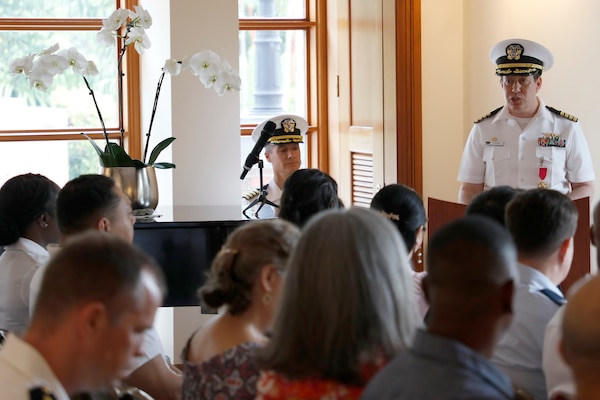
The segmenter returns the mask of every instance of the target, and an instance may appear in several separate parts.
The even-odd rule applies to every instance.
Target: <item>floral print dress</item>
[[[208,360],[200,363],[188,362],[188,355],[191,341],[191,337],[183,350],[182,357],[184,361],[183,370],[182,400],[194,400],[205,399],[224,400],[234,399],[238,400],[247,399],[254,399],[256,394],[256,385],[260,372],[254,353],[262,345],[255,343],[243,343],[215,356]]]

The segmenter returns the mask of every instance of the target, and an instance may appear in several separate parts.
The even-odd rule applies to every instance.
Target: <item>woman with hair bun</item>
[[[392,184],[385,186],[376,193],[371,202],[370,208],[377,211],[387,219],[392,222],[402,237],[408,256],[412,271],[417,302],[421,316],[425,317],[429,306],[425,298],[421,285],[422,279],[427,275],[425,271],[418,272],[414,270],[415,262],[415,254],[422,245],[427,220],[425,208],[422,200],[418,193],[411,187],[401,184]],[[422,262],[421,258],[416,262]]]
[[[247,222],[230,234],[224,246],[214,259],[206,282],[199,290],[202,304],[223,311],[218,316],[193,334],[188,341],[182,353],[184,378],[182,394],[182,400],[203,399],[254,399],[256,392],[256,384],[259,374],[259,368],[254,356],[254,350],[265,345],[279,298],[280,289],[287,260],[300,235],[298,228],[286,221],[278,219]]]
[[[0,189],[0,246],[4,246],[4,251],[0,257],[0,328],[21,335],[29,324],[30,316],[29,291],[31,278],[38,268],[47,263],[49,256],[46,246],[51,243],[59,243],[60,235],[55,210],[58,193],[60,189],[58,185],[43,175],[29,173],[10,178]]]

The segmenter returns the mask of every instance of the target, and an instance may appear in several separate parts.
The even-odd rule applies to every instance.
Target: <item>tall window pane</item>
[[[21,130],[80,128],[100,127],[99,118],[94,106],[93,100],[81,76],[70,68],[55,77],[51,87],[45,92],[32,88],[24,75],[12,76],[8,70],[8,63],[16,58],[39,52],[57,43],[63,49],[74,47],[89,60],[94,61],[100,74],[87,78],[95,94],[106,125],[114,128],[118,127],[117,108],[117,85],[116,48],[99,46],[96,41],[96,31],[0,31],[0,52],[7,56],[3,58],[4,67],[0,69],[0,102],[7,117],[0,119],[0,130],[16,129]]]
[[[282,30],[266,31],[247,30],[240,32],[240,67],[243,89],[240,93],[241,99],[241,108],[240,115],[242,124],[259,123],[272,116],[284,113],[289,113],[306,117],[307,101],[306,33],[302,30]]]

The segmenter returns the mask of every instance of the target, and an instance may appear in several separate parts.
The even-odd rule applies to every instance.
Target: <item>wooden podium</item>
[[[574,254],[571,269],[567,277],[561,285],[563,292],[566,293],[573,283],[590,272],[590,203],[589,198],[579,199],[574,201],[579,213],[578,224],[574,239]],[[466,205],[432,198],[428,198],[428,240],[441,226],[465,215]]]

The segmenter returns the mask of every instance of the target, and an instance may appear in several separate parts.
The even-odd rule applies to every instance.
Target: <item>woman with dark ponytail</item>
[[[199,290],[202,306],[220,310],[219,315],[193,334],[184,348],[182,356],[184,377],[182,400],[201,399],[254,399],[259,370],[253,354],[256,349],[265,345],[279,298],[280,288],[287,260],[300,235],[298,228],[289,222],[279,219],[249,222],[238,228],[229,236],[224,246],[214,259],[206,282]]]
[[[56,200],[60,187],[43,175],[29,173],[12,177],[0,189],[0,246],[4,246],[4,251],[0,257],[0,328],[21,335],[29,324],[29,290],[31,278],[37,269],[48,261],[49,256],[46,247],[51,243],[58,243],[60,238],[55,211]]]

